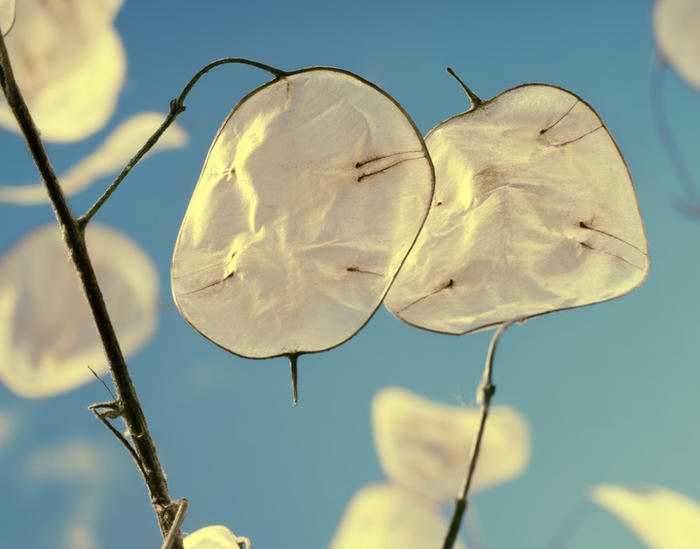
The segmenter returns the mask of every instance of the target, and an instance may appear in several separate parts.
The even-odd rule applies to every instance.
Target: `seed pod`
[[[616,145],[601,119],[586,102],[568,91],[550,85],[534,84],[513,88],[484,103],[465,86],[475,105],[468,111],[440,123],[425,137],[436,171],[436,191],[425,226],[384,301],[391,314],[412,325],[437,332],[461,334],[491,327],[506,321],[603,301],[625,294],[639,286],[648,275],[649,261],[646,239],[629,171]]]
[[[694,88],[700,91],[700,2],[696,0],[656,0],[653,15],[653,29],[658,48],[662,57],[667,60],[685,81]]]
[[[31,233],[5,254],[0,262],[0,379],[9,389],[22,396],[30,398],[43,398],[66,392],[94,379],[88,365],[98,374],[106,372],[108,364],[77,274],[68,257],[57,226],[51,223]],[[145,345],[154,334],[157,321],[158,276],[151,260],[139,246],[117,230],[92,222],[86,230],[87,245],[104,298],[124,354],[132,354]]]
[[[391,481],[438,502],[454,501],[465,473],[465,462],[479,427],[481,413],[478,409],[453,406],[433,402],[401,388],[389,386],[375,396],[372,406],[372,424],[377,455],[384,472]],[[479,491],[515,478],[523,472],[530,460],[530,437],[528,423],[519,412],[509,406],[494,406],[490,411],[488,424],[481,447],[481,458],[474,477],[473,490]]]
[[[247,95],[229,114],[213,142],[178,235],[171,270],[173,297],[182,315],[200,333],[223,348],[243,357],[262,358],[322,351],[341,344],[360,330],[378,307],[425,220],[435,184],[432,165],[419,132],[404,110],[385,92],[353,74],[333,68],[312,68],[284,74]]]
[[[386,484],[376,484],[365,487],[356,494],[348,505],[329,549],[424,549],[434,547],[439,547],[447,531],[447,524],[442,516],[440,507],[416,493],[398,486]],[[462,542],[457,541],[455,549],[466,549]]]
[[[604,484],[596,486],[592,489],[590,497],[592,501],[614,514],[625,524],[651,549],[695,549],[700,541],[700,504],[681,494],[659,486],[649,486],[641,492],[636,492],[620,486]]]
[[[7,34],[13,25],[15,17],[15,0],[0,0],[0,32],[3,36]]]

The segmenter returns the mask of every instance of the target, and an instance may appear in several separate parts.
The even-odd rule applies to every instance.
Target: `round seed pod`
[[[228,351],[251,359],[323,351],[343,343],[361,329],[380,304],[425,220],[435,184],[432,165],[420,133],[400,105],[382,90],[351,73],[331,68],[309,68],[279,76],[242,99],[227,117],[214,140],[182,223],[173,255],[171,277],[174,300],[183,317],[204,336]]]
[[[463,334],[513,320],[608,300],[633,290],[645,280],[649,269],[648,247],[630,174],[617,146],[599,116],[585,101],[568,91],[551,85],[533,84],[513,88],[484,103],[471,93],[474,107],[437,125],[425,138],[436,169],[436,191],[425,226],[385,299],[386,308],[401,320],[418,327],[442,333]]]
[[[35,230],[4,255],[0,261],[0,379],[9,389],[23,397],[44,398],[68,391],[95,379],[88,366],[100,375],[108,370],[108,364],[77,274],[68,257],[57,226],[50,224]],[[91,223],[86,230],[87,245],[106,304],[125,355],[133,354],[152,338],[157,324],[157,299],[159,288],[157,272],[151,260],[140,247],[120,232],[98,223]]]

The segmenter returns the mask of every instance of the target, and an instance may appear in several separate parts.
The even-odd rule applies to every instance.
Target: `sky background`
[[[484,99],[525,82],[545,82],[567,88],[592,104],[608,127],[630,167],[649,241],[652,265],[648,281],[633,293],[610,302],[544,316],[510,329],[502,339],[495,368],[496,395],[493,403],[515,406],[530,422],[533,450],[530,466],[520,478],[477,495],[473,501],[485,548],[545,547],[562,528],[571,535],[567,548],[610,547],[632,549],[644,546],[613,516],[584,502],[591,487],[603,482],[659,484],[700,501],[697,464],[700,457],[698,344],[700,289],[700,223],[679,211],[680,186],[654,126],[649,89],[655,49],[651,27],[652,1],[563,1],[423,2],[315,1],[275,2],[127,0],[114,23],[128,51],[128,76],[114,116],[103,130],[80,143],[47,147],[59,174],[92,150],[122,120],[146,109],[163,111],[201,65],[219,57],[239,55],[287,70],[323,64],[351,71],[381,87],[401,103],[423,133],[467,107],[464,93],[444,69],[449,65]],[[186,324],[173,304],[169,287],[170,260],[177,233],[209,146],[222,120],[241,97],[270,79],[266,72],[231,64],[208,73],[191,93],[179,122],[191,135],[188,148],[156,155],[139,165],[95,219],[124,231],[147,251],[157,266],[162,281],[158,331],[149,345],[128,360],[174,498],[188,497],[190,505],[183,529],[190,532],[209,524],[224,524],[261,548],[322,548],[328,546],[348,501],[359,488],[385,478],[375,455],[369,416],[373,394],[394,384],[444,403],[473,403],[491,332],[456,337],[429,333],[407,326],[381,308],[357,337],[331,351],[300,359],[300,407],[292,409],[287,360],[254,361],[236,357],[209,343]],[[68,536],[95,535],[100,548],[159,547],[160,537],[141,477],[123,448],[85,408],[109,395],[94,381],[67,394],[43,400],[26,400],[0,386],[0,548],[66,547]],[[664,107],[690,169],[700,180],[700,157],[697,153],[700,98],[669,69],[663,75]],[[48,205],[24,207],[0,204],[0,249],[4,250],[34,228],[54,218]],[[1,184],[32,183],[38,178],[21,139],[4,130],[0,132]],[[86,210],[109,182],[104,179],[69,200],[77,213]]]

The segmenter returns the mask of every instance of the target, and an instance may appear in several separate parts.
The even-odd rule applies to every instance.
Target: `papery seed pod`
[[[58,142],[71,142],[85,138],[102,128],[106,124],[115,108],[126,73],[126,56],[121,39],[112,24],[124,0],[76,0],[68,2],[47,2],[39,0],[23,0],[17,3],[15,21],[6,41],[15,77],[34,120],[45,141]],[[19,132],[17,123],[3,96],[0,94],[0,126]]]
[[[14,22],[15,16],[15,0],[0,0],[0,32],[2,35],[6,35],[12,27]]]
[[[388,387],[376,394],[372,406],[372,424],[377,455],[384,472],[391,481],[438,502],[448,502],[457,497],[465,472],[465,461],[479,427],[481,413],[479,409],[445,405],[426,399],[399,387]],[[529,463],[531,448],[528,423],[518,411],[508,406],[495,406],[490,409],[488,425],[481,446],[481,456],[472,485],[474,492],[511,480],[520,475]]]
[[[152,134],[165,119],[165,115],[157,112],[143,112],[132,116],[117,126],[95,151],[81,159],[65,173],[59,176],[60,185],[65,195],[70,196],[79,192],[90,186],[93,182],[122,168],[131,159],[139,143],[145,143]],[[43,182],[28,185],[0,186],[0,203],[9,203],[27,205],[48,203],[49,199]],[[165,132],[145,157],[157,152],[185,146],[188,140],[188,134],[180,125],[174,122]]]
[[[662,57],[667,60],[685,81],[694,88],[700,91],[700,0],[657,0],[654,7],[653,18],[653,26],[654,34],[658,48]]]
[[[43,398],[66,392],[94,379],[88,365],[98,374],[106,372],[108,364],[77,274],[67,255],[58,227],[52,223],[36,230],[24,238],[0,259],[0,379],[10,390],[24,397]],[[87,245],[105,301],[124,354],[132,354],[145,345],[153,336],[157,322],[158,277],[153,263],[141,248],[120,232],[103,225],[91,222],[86,231]]]
[[[424,329],[451,334],[463,334],[513,320],[608,300],[633,290],[645,280],[649,269],[648,247],[631,178],[620,152],[601,119],[589,105],[573,93],[550,85],[534,84],[513,88],[484,103],[467,88],[474,104],[470,110],[438,124],[425,138],[436,170],[436,190],[427,222],[384,301],[390,312],[407,323]]]
[[[651,549],[696,549],[700,543],[700,504],[674,491],[658,486],[650,486],[642,491],[633,491],[623,487],[609,484],[595,486],[592,490],[590,497],[592,501],[614,514],[625,524]]]
[[[171,271],[173,296],[182,315],[198,331],[218,345],[238,355],[253,359],[322,351],[341,344],[363,327],[381,302],[426,218],[434,183],[433,168],[420,133],[400,105],[382,90],[353,74],[333,68],[312,68],[282,75],[244,97],[229,114],[213,142],[178,235]]]
[[[363,488],[352,499],[348,505],[329,549],[437,549],[442,546],[442,542],[447,531],[447,524],[443,517],[439,506],[415,493],[399,486],[386,484],[374,484]],[[454,547],[458,549],[466,549],[464,545],[458,540]]]
[[[238,537],[226,527],[221,525],[212,525],[200,529],[184,537],[183,542],[185,549],[240,549],[245,545],[245,549],[251,549],[249,539]]]

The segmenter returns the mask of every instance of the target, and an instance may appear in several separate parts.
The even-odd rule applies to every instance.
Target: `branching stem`
[[[497,345],[505,330],[518,320],[512,320],[502,324],[495,333],[491,341],[488,351],[480,389],[481,393],[481,413],[479,427],[471,449],[467,471],[461,488],[459,497],[455,502],[455,506],[447,534],[442,549],[452,549],[457,538],[463,517],[468,505],[468,495],[478,460],[491,400],[495,392],[496,388],[492,381],[493,362]]]
[[[164,132],[186,108],[184,102],[191,90],[203,75],[219,65],[234,63],[249,65],[269,72],[277,78],[281,78],[288,73],[265,64],[242,58],[223,58],[209,63],[201,69],[191,78],[178,97],[170,102],[170,108],[167,116],[160,126],[127,164],[122,171],[86,213],[77,220],[80,227],[84,228],[96,213],[115,191],[131,170],[156,143]]]
[[[174,517],[173,508],[164,474],[139,401],[103,298],[87,249],[84,236],[84,224],[78,223],[67,202],[38,132],[15,80],[4,39],[0,34],[0,84],[7,99],[8,104],[16,119],[48,193],[67,248],[82,285],[107,357],[122,412],[122,417],[131,436],[134,450],[142,463],[142,472],[159,524],[163,539],[170,532]],[[180,537],[175,540],[174,549],[183,549]]]

